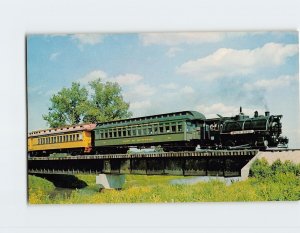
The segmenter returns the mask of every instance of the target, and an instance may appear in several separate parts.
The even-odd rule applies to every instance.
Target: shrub
[[[249,176],[251,177],[262,178],[266,178],[271,176],[272,174],[272,170],[267,161],[264,157],[263,159],[254,161],[254,162],[251,167],[249,172]]]

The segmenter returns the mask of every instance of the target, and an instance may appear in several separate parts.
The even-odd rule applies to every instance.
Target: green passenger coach
[[[177,112],[134,118],[100,123],[99,122],[94,130],[94,145],[96,153],[108,153],[111,151],[122,153],[126,153],[129,147],[146,148],[150,146],[160,145],[165,151],[188,150],[194,150],[201,138],[201,128],[205,121],[205,116],[199,112],[193,111],[180,111],[182,112]]]

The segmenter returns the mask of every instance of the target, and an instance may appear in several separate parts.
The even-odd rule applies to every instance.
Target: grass
[[[77,177],[85,182],[89,185],[83,189],[63,191],[58,191],[49,181],[33,176],[29,176],[29,204],[73,204],[96,203],[162,203],[185,202],[210,202],[217,201],[221,202],[242,201],[293,201],[300,200],[300,166],[289,162],[283,163],[277,161],[272,165],[268,165],[266,161],[262,160],[255,162],[251,168],[250,174],[251,176],[248,180],[235,182],[228,186],[224,182],[217,180],[212,180],[208,182],[201,182],[192,185],[186,184],[181,184],[171,185],[170,181],[176,179],[188,178],[180,176],[155,176],[127,175],[124,189],[120,190],[105,190],[99,193],[99,187],[95,183],[95,175],[78,175]]]

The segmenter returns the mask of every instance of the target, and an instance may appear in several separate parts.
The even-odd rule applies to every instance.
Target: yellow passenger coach
[[[92,131],[96,126],[96,124],[82,124],[80,125],[68,126],[64,127],[33,131],[28,134],[28,150],[29,156],[47,156],[53,153],[58,153],[81,154],[87,154],[91,152],[92,148]]]

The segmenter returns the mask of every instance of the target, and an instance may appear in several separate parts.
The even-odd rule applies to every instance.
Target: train
[[[231,117],[224,117],[220,115],[216,118],[211,118],[207,119],[202,113],[195,111],[183,111],[160,114],[141,117],[86,124],[81,124],[41,130],[32,131],[28,135],[28,156],[32,157],[43,156],[49,156],[55,153],[66,153],[72,155],[109,154],[126,154],[130,148],[135,148],[139,149],[160,147],[164,152],[177,151],[193,151],[197,149],[244,149],[249,148],[254,149],[264,150],[270,147],[287,147],[288,143],[288,138],[282,136],[282,125],[281,121],[282,115],[270,115],[270,111],[266,111],[264,115],[260,115],[255,111],[253,117],[245,115],[240,107],[240,113]]]

